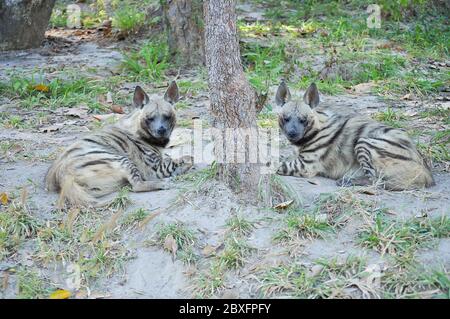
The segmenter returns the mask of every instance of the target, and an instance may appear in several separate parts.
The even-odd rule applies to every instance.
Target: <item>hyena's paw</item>
[[[284,176],[292,175],[288,168],[288,166],[284,161],[279,167],[276,172],[279,175],[286,175]]]
[[[336,181],[336,185],[342,187],[361,186],[367,186],[372,184],[372,183],[371,179],[365,176],[353,178],[349,178],[344,176],[344,177]]]
[[[180,175],[185,173],[193,167],[194,163],[194,158],[191,156],[184,156],[177,160],[176,159],[177,165],[177,167],[174,173],[176,173],[173,175]]]
[[[171,183],[167,181],[151,180],[149,181],[142,181],[136,182],[132,184],[132,191],[135,192],[144,192],[162,190],[167,190],[171,188]]]

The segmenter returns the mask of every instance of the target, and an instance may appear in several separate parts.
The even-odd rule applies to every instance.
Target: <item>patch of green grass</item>
[[[195,96],[196,95],[201,91],[204,91],[208,89],[207,83],[205,81],[201,80],[180,80],[176,82],[180,90],[180,94],[184,95],[191,94]]]
[[[446,238],[450,236],[450,220],[445,216],[433,219],[426,218],[422,220],[417,218],[403,222],[389,220],[378,213],[365,227],[359,234],[359,242],[362,246],[376,250],[382,254],[386,253],[395,257],[400,257],[399,261],[407,263],[412,260],[414,253],[419,247],[429,244],[433,238]]]
[[[449,149],[450,137],[450,130],[446,130],[435,133],[431,140],[429,144],[418,143],[417,146],[419,151],[427,158],[431,160],[431,162],[435,162],[448,163],[450,160],[450,153]]]
[[[116,225],[110,209],[97,210],[81,209],[74,208],[68,211],[54,212],[60,215],[61,222],[50,222],[38,229],[36,250],[33,256],[33,260],[44,265],[60,262],[79,267],[81,284],[91,286],[99,278],[107,278],[114,274],[120,274],[124,269],[125,262],[131,258],[130,249],[126,247],[122,239],[123,232],[130,229],[126,227],[119,227],[123,224]]]
[[[314,266],[310,268],[302,264],[291,263],[270,268],[263,273],[260,279],[262,283],[260,288],[265,298],[277,294],[286,295],[299,298],[346,298],[353,297],[360,298],[362,294],[370,296],[376,295],[375,291],[360,285],[356,286],[358,289],[351,291],[345,289],[362,279],[364,275],[364,268],[366,264],[363,258],[349,256],[343,261],[339,261],[335,259],[329,260],[323,259],[315,262]]]
[[[193,231],[189,229],[184,225],[180,223],[171,223],[167,224],[160,224],[156,232],[156,237],[159,244],[163,245],[168,237],[172,237],[177,245],[178,250],[185,250],[191,246],[195,243],[195,235]]]
[[[258,117],[257,122],[259,127],[264,128],[274,128],[278,127],[278,115],[274,113],[270,112],[265,112],[264,110],[258,114]]]
[[[129,197],[130,187],[123,187],[117,194],[116,196],[108,206],[108,207],[113,209],[116,210],[123,210],[131,203],[131,199]]]
[[[403,127],[404,125],[402,122],[406,120],[407,118],[404,114],[389,107],[385,111],[379,112],[373,115],[373,118],[377,121],[382,122],[392,127],[399,128]]]
[[[118,29],[122,32],[128,34],[137,31],[144,24],[146,16],[144,12],[140,9],[134,6],[125,5],[121,8],[115,11],[114,16],[112,22],[113,27]]]
[[[98,111],[104,108],[98,100],[99,94],[106,94],[107,90],[105,86],[98,80],[73,75],[69,75],[64,80],[57,78],[47,82],[43,82],[34,78],[34,76],[29,77],[22,75],[14,74],[8,83],[3,83],[0,89],[1,93],[13,99],[19,99],[21,105],[26,108],[37,107],[41,106],[54,108],[59,107],[69,107],[82,104],[86,104],[92,111]]]
[[[42,277],[38,272],[28,269],[22,268],[17,272],[18,288],[18,293],[17,297],[20,299],[44,299],[48,298],[52,290],[47,280]]]
[[[288,213],[284,221],[285,227],[275,235],[274,240],[277,241],[289,241],[295,238],[309,239],[320,238],[326,238],[329,234],[334,232],[333,226],[332,226],[325,215],[308,214],[298,210],[293,210]]]
[[[434,286],[438,288],[443,293],[436,295],[436,298],[441,298],[450,299],[450,273],[444,269],[440,270],[441,269],[434,269],[436,270],[428,271],[422,275],[425,282],[429,284],[429,285],[433,287]]]
[[[433,298],[442,298],[446,299],[450,298],[450,291],[449,272],[445,269],[436,269],[428,267],[426,269],[423,265],[411,264],[403,268],[394,267],[387,270],[383,275],[381,283],[382,297],[387,298],[397,299],[401,298],[405,299],[416,298],[424,298],[428,299]]]
[[[189,265],[193,265],[197,263],[199,261],[200,257],[199,255],[195,253],[194,249],[190,246],[180,251],[177,256],[184,264]]]
[[[314,205],[311,211],[316,215],[326,217],[329,224],[335,228],[342,228],[351,216],[365,216],[375,214],[377,213],[377,208],[375,207],[373,202],[367,202],[360,199],[350,190],[345,190],[331,194],[323,193],[314,201]]]
[[[218,255],[218,262],[228,269],[235,269],[243,265],[245,261],[246,256],[250,254],[253,249],[242,239],[238,238],[234,236],[230,236],[225,242],[225,247],[223,251]]]
[[[51,15],[49,23],[51,28],[64,27],[68,26],[67,25],[67,13],[65,9],[61,8],[54,8]]]
[[[419,115],[422,118],[435,118],[441,121],[446,125],[450,125],[450,108],[444,109],[446,108],[439,107],[435,107],[437,108],[432,108],[428,110],[420,112]]]
[[[293,84],[293,88],[306,90],[312,82],[316,83],[320,92],[330,95],[336,95],[345,92],[345,87],[351,85],[346,81],[342,80],[342,78],[338,76],[333,79],[329,79],[321,80],[317,81],[316,77],[312,76],[302,76],[299,81]]]
[[[193,194],[197,194],[207,182],[216,178],[219,172],[219,168],[216,162],[213,162],[210,166],[204,169],[198,170],[181,175],[177,176],[175,180],[185,182],[188,184],[185,186],[183,186],[179,194],[177,201],[181,201],[188,196]]]
[[[353,84],[365,83],[371,81],[375,81],[394,77],[397,78],[402,69],[405,67],[406,59],[401,56],[388,54],[385,52],[377,52],[377,54],[368,55],[364,55],[364,59],[360,66],[362,70],[354,76],[352,80]]]
[[[136,225],[142,221],[149,215],[149,211],[143,208],[140,208],[136,210],[132,212],[131,212],[124,217],[121,222],[121,225],[125,225],[123,226],[128,227]]]
[[[233,216],[226,221],[226,225],[229,231],[241,236],[246,236],[250,234],[253,230],[254,229],[254,225],[249,221],[243,217],[241,216]]]
[[[281,176],[276,174],[271,174],[268,181],[269,189],[266,189],[266,182],[262,179],[258,186],[258,195],[262,202],[268,203],[271,209],[275,206],[281,203],[293,200],[293,202],[290,207],[292,209],[296,209],[301,205],[302,201],[294,189],[289,183],[285,182]]]
[[[393,77],[379,84],[376,92],[383,94],[390,93],[399,95],[412,94],[416,96],[423,97],[428,95],[437,94],[441,88],[445,87],[446,83],[450,80],[450,76],[448,72],[441,71],[431,74],[416,70],[411,70],[396,77]]]
[[[244,47],[242,51],[242,58],[249,81],[258,92],[267,92],[269,86],[278,82],[280,78],[285,72],[285,64],[286,58],[284,42],[271,45],[270,47],[262,47],[258,45],[251,45],[249,44]]]
[[[0,211],[0,260],[17,250],[20,244],[26,239],[35,237],[40,226],[39,221],[33,217],[29,211],[27,206],[13,200],[8,206]]]
[[[196,298],[209,298],[218,292],[222,288],[224,287],[225,282],[223,265],[222,265],[216,261],[213,261],[208,269],[200,272],[197,275],[194,279],[194,283],[192,288],[193,292],[193,296]]]
[[[137,79],[144,80],[159,81],[163,79],[165,71],[169,68],[168,60],[169,56],[168,47],[165,42],[149,41],[141,47],[141,49],[125,55],[123,63],[124,70],[128,72]]]
[[[3,141],[0,141],[0,153],[1,155],[6,157],[11,149],[16,145],[19,145],[20,148],[20,145],[12,141],[6,140]]]
[[[1,123],[3,127],[8,128],[23,129],[28,127],[29,125],[18,115],[9,115],[11,116],[5,115],[7,116],[1,116],[2,120]]]

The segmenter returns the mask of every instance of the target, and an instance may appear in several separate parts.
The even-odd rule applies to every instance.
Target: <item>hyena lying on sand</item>
[[[288,88],[284,81],[279,86],[276,96],[276,103],[282,107],[279,117],[280,128],[291,143],[298,147],[299,155],[294,161],[282,163],[277,173],[281,175],[290,175],[304,177],[311,177],[317,175],[339,180],[338,185],[346,186],[353,185],[367,185],[377,180],[382,182],[385,188],[391,190],[401,190],[428,187],[435,184],[429,168],[404,130],[390,127],[356,114],[343,115],[334,113],[330,110],[317,108],[319,101],[319,93],[315,84],[311,84],[305,93],[302,101],[292,99]]]
[[[184,173],[191,168],[193,164],[192,157],[188,156],[175,160],[162,156],[161,149],[167,145],[176,121],[173,105],[179,98],[177,83],[172,82],[165,94],[164,99],[156,95],[148,96],[140,86],[136,87],[133,99],[134,110],[115,124],[84,137],[67,148],[57,159],[50,168],[46,177],[46,186],[49,191],[60,192],[60,205],[66,200],[71,204],[78,205],[104,206],[108,203],[101,198],[118,190],[129,183],[133,192],[143,192],[168,188],[168,183],[159,179]]]

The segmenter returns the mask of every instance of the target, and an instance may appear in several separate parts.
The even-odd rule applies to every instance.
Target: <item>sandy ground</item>
[[[125,264],[124,272],[107,279],[100,279],[91,290],[108,297],[159,298],[174,298],[191,297],[192,278],[199,269],[184,264],[160,247],[145,244],[160,223],[179,221],[195,231],[197,238],[196,246],[198,250],[207,245],[215,246],[221,244],[226,221],[236,210],[257,226],[248,237],[248,243],[256,249],[241,269],[227,272],[226,288],[218,293],[217,298],[226,293],[228,297],[260,297],[256,274],[263,265],[274,265],[294,254],[307,263],[322,258],[343,258],[349,255],[364,255],[373,263],[383,263],[385,259],[376,252],[359,247],[354,240],[360,221],[352,220],[331,239],[305,240],[293,250],[289,247],[276,244],[271,239],[281,225],[281,214],[256,207],[243,205],[235,195],[215,181],[209,181],[205,191],[190,199],[189,203],[169,208],[182,188],[183,182],[176,183],[178,191],[170,190],[139,194],[130,194],[132,204],[127,211],[142,207],[154,211],[163,211],[143,229],[127,234],[124,240],[134,257]],[[12,158],[0,157],[0,192],[19,192],[22,187],[27,187],[32,214],[44,220],[56,219],[54,212],[57,195],[46,192],[43,186],[44,177],[52,159],[59,150],[85,133],[95,120],[90,117],[81,119],[66,116],[63,111],[51,113],[51,122],[64,122],[64,126],[56,132],[39,132],[40,127],[29,129],[1,129],[0,136],[1,141],[12,141],[22,146]],[[115,72],[122,56],[114,46],[99,47],[96,43],[83,42],[47,56],[41,49],[0,55],[0,77],[5,78],[10,69],[42,69],[61,68],[62,64],[70,63],[71,67],[96,67],[99,71],[99,76],[107,76],[109,72]],[[422,191],[400,192],[377,191],[372,195],[355,193],[356,197],[389,209],[393,219],[406,219],[426,213],[430,216],[450,215],[450,174],[435,170],[436,186]],[[323,96],[323,103],[339,111],[354,110],[369,114],[385,109],[388,105],[377,97],[369,94],[348,94],[336,96]],[[318,177],[313,179],[314,184],[302,178],[283,177],[284,181],[293,188],[306,208],[320,195],[340,191],[334,181]],[[450,241],[442,238],[433,247],[421,250],[418,259],[425,264],[450,266]],[[179,113],[180,118],[207,116],[208,101],[205,93],[189,101],[195,106]],[[31,118],[38,110],[21,110],[13,102],[1,97],[0,111],[17,113]],[[406,111],[413,111],[427,106],[425,102],[401,101],[396,105]],[[28,265],[19,255],[15,259],[0,262],[0,273],[9,266]],[[11,276],[8,288],[0,291],[0,297],[15,297],[15,277]],[[286,144],[281,153],[291,154],[293,149]],[[175,152],[184,145],[178,145],[168,152]],[[178,128],[176,132],[186,134],[185,129]],[[191,78],[188,73],[180,77]]]

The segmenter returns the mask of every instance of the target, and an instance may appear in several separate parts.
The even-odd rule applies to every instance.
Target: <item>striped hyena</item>
[[[193,163],[192,157],[186,156],[176,160],[163,156],[160,150],[167,145],[176,121],[173,104],[178,100],[179,94],[177,85],[175,81],[170,84],[163,99],[156,95],[148,96],[141,87],[137,86],[134,93],[133,102],[133,111],[116,123],[82,138],[67,148],[56,160],[50,168],[47,174],[45,183],[48,190],[60,193],[60,204],[66,199],[70,204],[100,206],[108,203],[101,198],[118,190],[123,186],[130,185],[133,192],[143,192],[169,188],[169,183],[160,179],[184,173],[192,167]]]
[[[357,114],[335,114],[329,109],[317,108],[319,101],[319,93],[315,83],[311,84],[305,93],[302,101],[292,99],[287,85],[282,81],[276,94],[276,102],[281,108],[279,119],[279,125],[284,134],[292,144],[298,147],[299,153],[295,160],[282,163],[277,172],[281,175],[289,175],[307,177],[318,175],[334,179],[339,179],[338,185],[366,185],[376,180],[381,181],[386,189],[399,190],[428,187],[434,185],[434,181],[430,169],[404,130],[390,127]]]

